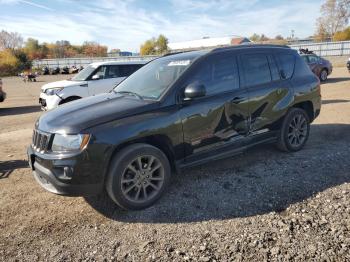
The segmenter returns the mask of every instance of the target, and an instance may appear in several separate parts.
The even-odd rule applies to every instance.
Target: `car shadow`
[[[325,190],[345,183],[350,182],[350,163],[348,159],[350,152],[350,125],[338,124],[312,125],[311,134],[309,141],[304,149],[295,153],[284,153],[279,151],[272,145],[259,146],[240,155],[210,163],[183,171],[182,175],[174,175],[171,186],[160,200],[154,205],[147,209],[139,211],[126,211],[116,207],[111,201],[102,196],[85,198],[89,205],[102,214],[110,219],[132,223],[171,223],[194,222],[252,216],[264,214],[271,212],[282,212],[295,203],[301,202]]]
[[[8,161],[0,161],[0,179],[8,178],[13,171],[17,169],[23,168],[27,168],[29,166],[27,161],[23,160],[10,160]]]
[[[328,100],[322,100],[322,104],[324,105],[326,104],[341,103],[345,103],[350,102],[350,100],[340,99],[332,99]]]
[[[327,81],[321,84],[339,83],[338,82],[350,81],[350,77],[336,77],[332,78],[329,78],[326,80]]]
[[[41,111],[41,107],[39,106],[23,106],[21,107],[1,108],[0,109],[0,116],[18,115],[32,113],[36,112],[40,112]]]

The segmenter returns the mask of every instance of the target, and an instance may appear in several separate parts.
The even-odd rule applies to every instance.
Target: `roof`
[[[255,48],[278,49],[287,49],[292,50],[289,46],[283,45],[260,44],[259,44],[239,44],[241,45],[223,47],[208,49],[194,50],[184,51],[182,52],[170,53],[164,56],[176,56],[176,58],[180,56],[180,55],[193,56],[199,56],[212,52],[217,52],[229,50],[238,50]]]
[[[150,61],[138,60],[140,61],[134,60],[136,61],[104,61],[91,63],[91,65],[95,66],[106,65],[119,65],[136,64],[145,64],[149,62]]]
[[[173,43],[169,43],[168,45],[171,50],[191,49],[196,48],[206,48],[220,46],[226,46],[234,44],[240,44],[243,42],[250,42],[249,39],[242,37],[221,37],[219,38],[205,38],[196,40],[188,41]]]

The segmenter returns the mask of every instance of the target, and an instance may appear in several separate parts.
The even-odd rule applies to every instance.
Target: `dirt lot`
[[[238,261],[287,260],[350,261],[350,77],[345,68],[336,68],[328,82],[322,85],[323,105],[320,117],[312,125],[310,140],[301,152],[289,154],[279,152],[271,145],[255,148],[241,155],[187,170],[182,175],[174,177],[170,191],[154,206],[144,211],[128,212],[117,209],[108,218],[92,207],[82,198],[72,198],[57,196],[44,191],[34,180],[26,161],[26,148],[30,141],[35,120],[41,115],[37,102],[40,86],[46,82],[64,78],[60,76],[41,77],[37,83],[23,83],[17,78],[2,79],[9,98],[0,107],[0,261],[7,261],[77,261],[150,261],[154,260],[169,261]]]

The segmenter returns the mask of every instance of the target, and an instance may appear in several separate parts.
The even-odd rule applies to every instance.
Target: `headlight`
[[[56,94],[63,89],[63,87],[59,87],[57,88],[50,88],[45,90],[45,93],[48,95],[54,95]]]
[[[54,137],[51,149],[55,152],[56,152],[79,151],[84,149],[88,143],[90,138],[90,135],[86,134],[70,135],[62,134],[55,134]]]

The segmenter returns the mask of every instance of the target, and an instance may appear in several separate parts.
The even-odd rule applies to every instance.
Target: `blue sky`
[[[319,15],[320,6],[324,1],[318,0],[202,0],[104,0],[59,0],[55,1],[31,0],[0,0],[0,30],[14,31],[20,33],[24,38],[33,37],[41,41],[52,42],[58,40],[67,40],[74,44],[80,44],[86,40],[98,42],[112,48],[119,48],[123,50],[138,51],[141,43],[148,39],[161,33],[167,36],[170,42],[175,42],[202,38],[203,36],[216,37],[235,35],[250,36],[254,33],[265,34],[271,37],[281,34],[286,37],[294,30],[297,37],[306,37],[314,33],[316,19]]]

